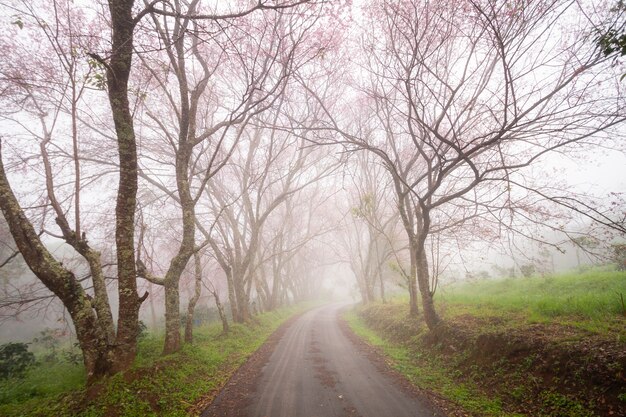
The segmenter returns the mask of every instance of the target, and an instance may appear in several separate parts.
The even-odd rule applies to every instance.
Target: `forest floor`
[[[409,318],[407,300],[396,300],[390,303],[365,306],[347,312],[345,317],[353,331],[387,358],[391,366],[417,386],[453,403],[466,411],[459,415],[492,416],[525,416],[576,417],[626,415],[626,318],[623,314],[619,293],[626,295],[626,272],[589,271],[585,273],[556,276],[485,281],[452,287],[437,296],[437,305],[444,320],[435,331],[428,331],[421,317]]]
[[[73,365],[62,359],[50,364],[41,359],[39,364],[29,370],[25,378],[0,381],[0,416],[80,417],[117,416],[123,417],[144,416],[197,416],[213,399],[242,364],[281,326],[287,326],[290,319],[311,308],[314,304],[305,304],[255,316],[253,321],[244,325],[232,323],[230,332],[225,335],[218,323],[196,329],[194,333],[194,344],[184,345],[181,351],[173,355],[161,356],[163,337],[149,335],[140,342],[138,357],[132,369],[108,379],[88,390],[84,389],[84,370],[81,365]]]

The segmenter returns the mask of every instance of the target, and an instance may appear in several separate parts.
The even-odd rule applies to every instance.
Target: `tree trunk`
[[[246,322],[250,319],[250,315],[249,304],[247,298],[245,289],[245,285],[243,276],[233,276],[235,297],[236,297],[237,303],[238,322],[242,323]]]
[[[417,264],[417,279],[421,295],[425,321],[429,329],[434,329],[440,321],[440,319],[435,309],[434,303],[433,294],[430,288],[430,279],[428,265],[424,245],[420,245],[416,254]]]
[[[237,303],[237,299],[235,295],[235,291],[234,287],[235,287],[233,276],[233,269],[231,266],[226,272],[228,291],[229,302],[231,311],[232,319],[235,323],[241,322],[239,315],[239,311]]]
[[[229,326],[228,322],[223,305],[221,303],[217,291],[212,291],[212,295],[213,295],[218,312],[219,315],[222,323],[223,330],[224,334],[229,332]]]
[[[134,23],[132,13],[134,0],[109,0],[112,30],[112,48],[110,60],[107,66],[107,79],[108,95],[111,108],[117,137],[120,169],[116,209],[116,243],[118,278],[119,310],[116,343],[112,357],[113,365],[113,372],[124,370],[131,366],[136,356],[136,344],[139,331],[138,316],[140,305],[147,295],[139,298],[137,292],[136,271],[134,249],[134,231],[136,200],[138,181],[137,148],[133,122],[128,99],[128,82],[132,65]]]
[[[363,304],[367,304],[371,301],[369,297],[369,294],[367,290],[367,285],[364,278],[360,278],[358,277],[360,276],[355,274],[357,279],[356,279],[358,287],[362,300]],[[293,290],[294,296],[295,297],[296,297],[295,288],[295,286]]]
[[[165,339],[163,351],[163,355],[167,355],[178,351],[181,347],[180,326],[180,302],[178,282],[166,281],[164,288],[165,290]]]
[[[382,303],[386,303],[385,291],[384,280],[383,281],[382,267],[381,269],[379,265],[378,271],[380,288],[380,292]]]
[[[418,298],[418,292],[416,278],[417,274],[417,270],[416,251],[412,247],[410,257],[410,273],[408,279],[408,286],[410,298],[409,302],[410,308],[410,317],[416,317],[419,315]]]
[[[185,329],[185,343],[193,343],[193,329],[194,313],[196,305],[201,295],[202,283],[202,270],[200,256],[197,251],[194,255],[195,279],[194,295],[189,301],[187,312],[186,322]]]

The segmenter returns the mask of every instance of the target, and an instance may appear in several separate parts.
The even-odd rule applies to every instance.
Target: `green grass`
[[[624,332],[625,324],[619,294],[626,296],[626,272],[622,271],[591,270],[583,273],[572,273],[542,277],[519,278],[511,278],[459,284],[448,288],[442,288],[437,295],[437,301],[441,307],[445,317],[453,317],[464,314],[471,314],[475,316],[502,316],[508,314],[516,314],[530,322],[545,322],[556,321],[597,332],[606,333],[615,330]]]
[[[85,382],[85,373],[82,366],[63,362],[59,363],[43,363],[34,367],[29,369],[23,379],[0,380],[0,404],[19,404],[34,398],[43,398],[52,397],[64,392],[81,388]],[[0,405],[0,412],[5,411],[2,407],[5,407]]]
[[[87,398],[84,388],[84,371],[81,366],[61,363],[50,367],[43,365],[32,368],[24,379],[4,381],[0,385],[0,416],[76,416],[93,417],[109,415],[131,416],[188,416],[193,405],[206,396],[216,392],[248,357],[261,346],[273,331],[288,318],[308,307],[301,305],[255,316],[254,323],[245,325],[233,324],[229,335],[223,335],[218,323],[194,331],[194,344],[184,346],[180,352],[164,357],[160,356],[163,341],[162,337],[150,336],[140,342],[138,357],[132,369],[124,374],[119,374],[103,382],[93,399]]]
[[[385,356],[390,359],[390,365],[418,387],[434,392],[458,404],[469,412],[484,416],[512,417],[517,415],[504,412],[499,400],[485,396],[470,382],[461,383],[453,377],[441,358],[430,353],[411,349],[405,345],[383,338],[366,324],[356,311],[352,310],[347,312],[344,316],[353,331],[368,343],[382,350]],[[406,322],[406,312],[397,313],[403,316],[402,321]],[[395,322],[398,318],[387,317],[387,321]],[[395,309],[396,313],[401,309]]]

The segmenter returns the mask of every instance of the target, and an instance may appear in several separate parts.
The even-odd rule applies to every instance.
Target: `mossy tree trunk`
[[[194,293],[188,304],[185,329],[185,343],[193,343],[193,328],[195,307],[201,295],[202,287],[202,267],[199,253],[194,253]]]
[[[133,50],[133,31],[135,23],[132,16],[133,1],[121,0],[109,0],[112,30],[112,52],[108,62],[94,55],[107,69],[107,80],[108,94],[117,136],[120,165],[120,175],[116,209],[116,237],[119,301],[117,333],[114,327],[99,252],[90,247],[83,233],[79,233],[80,221],[77,203],[76,230],[72,230],[61,207],[55,197],[50,164],[48,160],[46,147],[51,138],[47,134],[41,146],[46,176],[48,196],[57,216],[57,221],[66,242],[70,245],[87,261],[92,276],[94,296],[87,294],[74,274],[53,257],[42,242],[20,206],[10,186],[0,157],[0,208],[9,226],[12,235],[27,265],[43,284],[59,298],[71,316],[82,352],[87,375],[87,383],[91,384],[102,377],[127,369],[135,359],[139,307],[147,295],[141,298],[137,295],[134,255],[134,217],[137,188],[137,155],[132,116],[129,109],[128,86]]]
[[[43,244],[35,230],[20,206],[9,184],[2,161],[1,144],[0,142],[0,208],[15,242],[29,268],[46,287],[59,298],[69,313],[76,330],[77,338],[82,351],[87,377],[88,385],[104,376],[114,373],[116,369],[114,355],[111,355],[111,346],[108,339],[111,330],[110,323],[105,320],[99,320],[92,302],[93,298],[87,295],[75,275],[56,260]]]
[[[116,209],[116,246],[119,298],[119,311],[116,341],[112,358],[114,372],[126,369],[131,365],[136,355],[137,337],[139,332],[138,319],[139,307],[148,294],[140,298],[137,293],[137,278],[134,251],[134,234],[136,201],[138,182],[137,147],[133,122],[128,96],[128,83],[132,65],[134,20],[132,14],[134,0],[109,0],[112,30],[112,48],[107,70],[107,81],[108,95],[113,117],[118,145],[119,161],[119,182]]]

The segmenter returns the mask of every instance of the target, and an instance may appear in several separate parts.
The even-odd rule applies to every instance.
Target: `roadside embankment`
[[[435,330],[429,332],[421,318],[408,318],[408,308],[404,302],[363,306],[347,313],[346,317],[352,329],[389,359],[391,365],[416,385],[454,402],[472,415],[489,416],[566,416],[570,417],[626,415],[626,320],[608,309],[605,317],[588,317],[582,312],[564,308],[565,313],[541,318],[540,286],[531,286],[520,296],[538,299],[534,307],[527,302],[524,308],[496,308],[497,302],[489,307],[489,286],[503,299],[510,297],[501,281],[483,284],[482,298],[461,300],[453,294],[440,298],[439,304],[444,320]],[[614,275],[620,286],[626,284],[626,274]],[[557,295],[567,300],[567,294]]]

